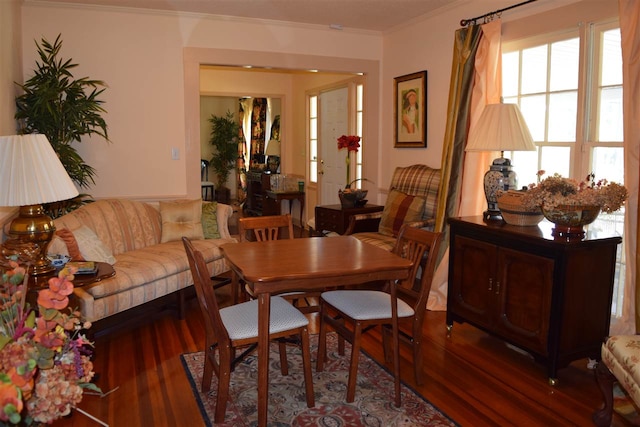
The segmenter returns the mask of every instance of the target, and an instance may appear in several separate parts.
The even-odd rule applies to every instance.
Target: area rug
[[[328,360],[322,373],[315,372],[315,360],[317,345],[317,335],[311,335],[312,365],[315,396],[315,408],[307,408],[305,399],[301,352],[298,347],[288,347],[289,375],[281,376],[277,345],[272,344],[270,349],[269,394],[269,426],[324,426],[339,427],[378,426],[382,427],[405,426],[457,426],[452,420],[407,386],[402,383],[402,405],[397,409],[393,404],[393,376],[363,352],[360,357],[355,402],[345,403],[350,347],[346,342],[345,356],[337,354],[337,338],[335,334],[327,334]],[[218,426],[257,426],[257,359],[254,353],[240,363],[231,375],[230,400],[227,405],[225,422]],[[181,354],[182,361],[205,422],[207,426],[213,426],[216,383],[217,379],[214,375],[210,392],[204,396],[201,392],[204,352]]]
[[[640,426],[640,417],[637,409],[632,400],[620,386],[616,383],[613,388],[614,406],[614,411],[620,415],[631,425],[636,426]]]

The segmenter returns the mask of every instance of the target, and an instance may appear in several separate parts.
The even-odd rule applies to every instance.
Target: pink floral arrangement
[[[82,399],[84,389],[101,392],[91,381],[94,374],[89,349],[92,345],[81,332],[92,325],[88,322],[81,322],[79,312],[67,308],[73,289],[73,271],[65,267],[53,278],[48,281],[48,288],[39,291],[37,298],[38,310],[32,309],[27,301],[27,271],[14,260],[8,260],[8,267],[0,278],[0,425],[34,425],[51,422],[70,413]]]
[[[338,138],[338,150],[345,148],[347,149],[346,162],[346,183],[345,189],[349,189],[353,181],[350,180],[350,152],[357,152],[360,146],[359,141],[360,143],[361,137],[354,135],[343,135]]]
[[[628,191],[623,185],[613,182],[609,182],[605,179],[596,181],[595,176],[592,172],[581,182],[555,174],[544,179],[536,184],[530,184],[522,197],[522,202],[525,207],[529,208],[544,207],[547,211],[563,205],[598,206],[603,211],[609,213],[614,212],[622,207],[628,196]],[[545,171],[538,171],[538,180],[543,175]]]

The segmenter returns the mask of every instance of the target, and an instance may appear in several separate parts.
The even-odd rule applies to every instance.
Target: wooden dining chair
[[[253,300],[220,309],[212,287],[204,258],[187,237],[182,238],[187,255],[200,307],[204,318],[206,335],[204,371],[202,383],[202,392],[206,394],[210,389],[214,372],[218,379],[215,408],[214,423],[220,423],[224,421],[230,386],[230,375],[235,365],[253,350],[258,341],[258,300]],[[307,406],[312,408],[315,404],[312,379],[308,327],[309,322],[306,316],[282,298],[277,296],[271,297],[269,335],[270,340],[279,340],[281,371],[284,376],[288,374],[285,337],[298,336],[301,345]],[[248,346],[241,354],[235,358],[235,349]]]
[[[240,241],[254,241],[261,242],[286,238],[293,239],[294,237],[292,218],[290,214],[283,215],[248,217],[240,218],[239,223]],[[301,311],[305,313],[315,312],[319,312],[319,305],[314,302],[319,300],[320,292],[307,292],[301,289],[300,291],[283,293],[279,295],[289,301]],[[245,285],[245,290],[250,297],[254,297],[249,287]],[[300,304],[304,301],[305,304]]]
[[[317,362],[317,371],[321,373],[326,357],[326,336],[329,325],[339,334],[339,353],[344,354],[343,340],[347,339],[352,345],[346,402],[354,402],[358,365],[362,334],[376,325],[382,326],[386,361],[390,361],[391,345],[399,345],[390,341],[392,319],[391,298],[388,288],[384,290],[335,290],[322,293],[320,303],[320,326]],[[437,253],[442,240],[442,234],[405,225],[401,229],[394,250],[395,254],[414,261],[408,279],[396,283],[397,313],[401,340],[412,346],[414,359],[414,371],[417,383],[422,384],[422,327],[427,301],[436,264]],[[395,405],[400,407],[400,389],[396,387]],[[420,279],[417,272],[421,272]]]

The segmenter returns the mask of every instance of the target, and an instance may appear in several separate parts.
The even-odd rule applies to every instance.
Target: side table
[[[300,224],[303,228],[303,214],[305,199],[305,192],[295,191],[291,192],[287,192],[267,190],[266,193],[266,198],[272,200],[275,204],[277,212],[280,212],[280,205],[282,200],[288,200],[290,215],[292,212],[292,204],[294,200],[298,200],[300,207]]]
[[[325,230],[335,232],[339,234],[344,234],[349,225],[350,219],[353,215],[379,212],[383,210],[384,207],[379,205],[367,204],[365,206],[345,209],[344,210],[340,204],[334,205],[324,205],[316,206],[315,211],[315,227],[317,231],[321,231]]]
[[[80,287],[95,283],[115,275],[115,270],[111,264],[103,262],[96,262],[98,268],[95,273],[87,274],[76,274],[73,281],[74,287]],[[49,279],[57,276],[59,269],[49,274],[35,276],[29,275],[28,288],[30,290],[38,291],[47,287]]]

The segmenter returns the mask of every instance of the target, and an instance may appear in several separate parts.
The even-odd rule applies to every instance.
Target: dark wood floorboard
[[[401,350],[403,380],[433,404],[462,426],[591,426],[591,414],[602,402],[592,371],[586,368],[586,360],[579,360],[558,372],[559,384],[554,387],[548,385],[545,368],[524,355],[509,348],[502,342],[467,324],[455,324],[451,336],[447,337],[444,312],[428,312],[424,328],[425,342],[425,385],[418,387],[413,381],[411,356],[403,346]],[[196,427],[204,425],[180,360],[180,354],[203,350],[204,331],[196,299],[189,298],[186,318],[182,321],[170,310],[98,336],[95,340],[94,368],[97,375],[96,383],[106,392],[113,391],[105,397],[85,396],[79,407],[112,426],[143,427],[181,426]],[[72,415],[57,422],[53,426],[96,427],[97,423],[74,410]],[[379,334],[373,331],[364,342],[364,350],[378,360],[383,360]],[[613,427],[627,425],[620,417],[614,415]],[[223,290],[219,291],[222,302],[230,300]]]

